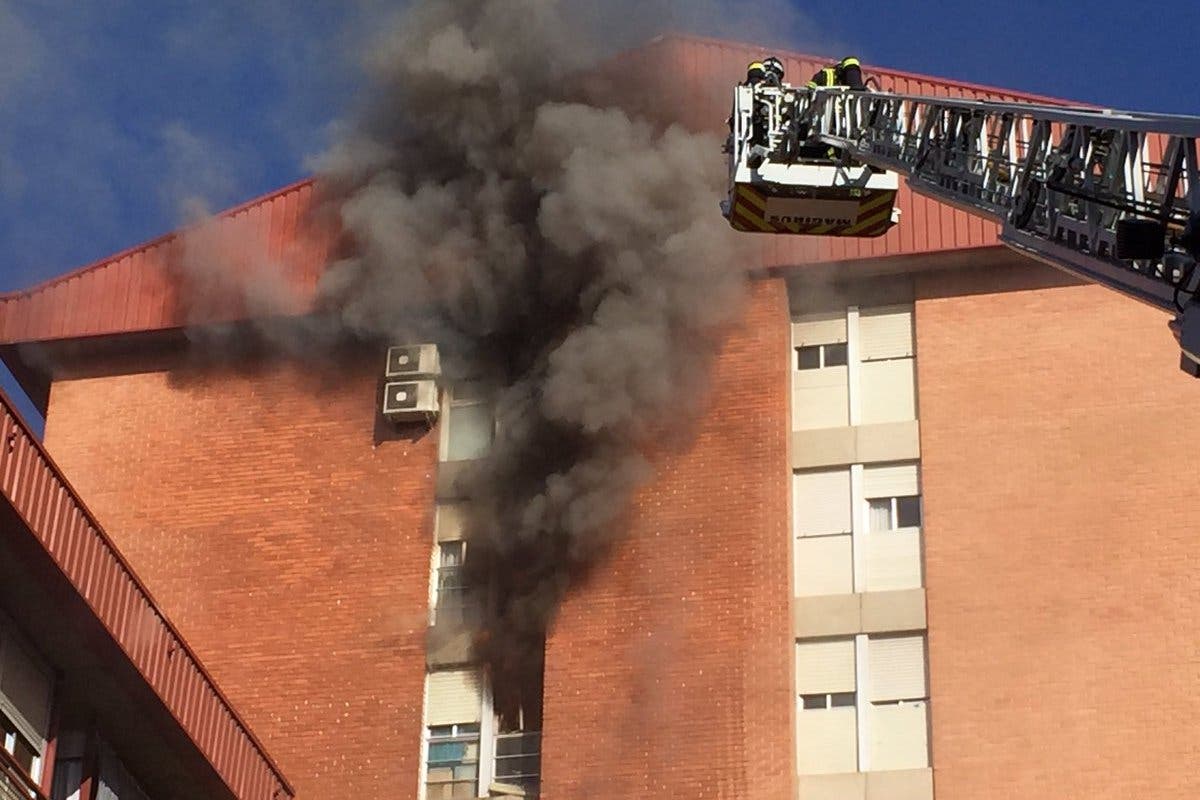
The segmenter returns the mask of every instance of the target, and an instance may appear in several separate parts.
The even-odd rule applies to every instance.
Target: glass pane
[[[921,508],[919,496],[907,496],[897,498],[897,524],[899,528],[921,527]]]
[[[830,696],[831,703],[831,707],[851,707],[855,705],[856,693],[851,692],[845,693],[835,693]]]
[[[813,369],[818,369],[820,366],[820,346],[805,346],[797,348],[798,360],[798,369],[802,370]]]
[[[465,723],[458,725],[458,731],[463,734],[474,733],[480,733],[480,723],[471,723],[467,724]]]
[[[803,708],[807,710],[822,709],[827,708],[827,695],[821,694],[814,694],[810,695],[802,695]]]
[[[429,763],[434,764],[443,764],[459,762],[466,757],[466,744],[459,742],[430,742],[429,747]]]
[[[447,417],[448,432],[446,460],[452,461],[474,459],[484,456],[490,447],[492,439],[494,425],[491,407],[485,404],[471,404],[469,405],[451,405]]]
[[[886,531],[892,529],[891,520],[891,498],[885,498],[881,499],[872,499],[868,501],[869,506],[868,523],[868,530],[873,532],[878,531]]]
[[[847,347],[846,343],[824,345],[824,367],[841,366],[846,365],[848,360]]]
[[[477,764],[465,764],[453,768],[453,778],[458,781],[467,780],[474,781],[477,776]]]
[[[429,733],[431,737],[440,737],[453,735],[453,726],[449,725],[440,725],[438,726],[431,726],[429,729]]]

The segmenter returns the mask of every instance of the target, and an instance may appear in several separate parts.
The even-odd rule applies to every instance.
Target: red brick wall
[[[376,389],[374,361],[337,374],[302,374],[292,366],[190,374],[192,369],[64,381],[53,385],[46,434],[48,448],[303,798],[414,797],[417,790],[436,435],[373,446]]]
[[[303,379],[293,368],[175,377],[162,372],[62,381],[53,386],[47,430],[49,448],[305,798],[412,797],[417,786],[425,618],[436,436],[372,447],[375,382],[371,364],[339,374]],[[785,800],[793,795],[788,526],[788,310],[782,282],[759,282],[744,327],[734,332],[718,363],[716,403],[691,448],[663,457],[660,478],[638,496],[627,542],[568,603],[547,647],[544,795],[551,800],[642,796]]]
[[[1166,327],[1166,315],[1096,287],[1066,286],[1031,289],[1055,273],[1034,265],[1024,269],[920,277],[916,321],[922,440],[935,789],[939,800],[1189,797],[1200,791],[1194,730],[1200,712],[1195,635],[1198,620],[1195,455],[1189,441],[1200,419],[1200,384],[1177,371],[1178,350]]]
[[[585,800],[589,798],[736,798],[740,800],[786,800],[794,796],[790,645],[787,421],[789,331],[787,302],[782,281],[757,283],[746,325],[730,339],[716,369],[717,403],[702,424],[695,446],[662,464],[657,481],[640,494],[625,544],[585,587],[569,599],[548,642],[545,690],[544,797],[548,800]]]

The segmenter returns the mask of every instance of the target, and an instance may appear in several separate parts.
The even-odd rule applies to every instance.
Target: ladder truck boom
[[[883,234],[899,215],[893,206],[898,173],[914,191],[1001,224],[1000,241],[1019,252],[1173,314],[1170,326],[1182,349],[1181,368],[1200,378],[1200,163],[1197,159],[1200,118],[1053,105],[928,97],[835,88],[800,89],[783,84],[736,87],[731,125],[729,198],[721,205],[732,226],[741,230],[789,234],[862,236]]]

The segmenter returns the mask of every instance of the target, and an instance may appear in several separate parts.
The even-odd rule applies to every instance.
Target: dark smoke
[[[563,596],[620,534],[631,494],[653,474],[645,453],[657,438],[697,412],[722,328],[737,315],[743,287],[729,232],[716,207],[725,181],[718,140],[596,104],[582,75],[635,37],[627,30],[594,35],[601,26],[592,5],[529,0],[428,1],[414,4],[375,52],[371,64],[379,84],[360,122],[322,161],[323,173],[355,255],[332,268],[322,289],[351,331],[392,341],[436,341],[451,376],[481,380],[494,394],[498,432],[491,452],[465,472],[458,487],[467,501],[468,580],[487,607],[476,641],[481,656],[500,674],[527,668],[539,655],[544,635]],[[595,3],[609,21],[644,17],[644,3]],[[625,96],[662,89],[650,78],[620,86]]]

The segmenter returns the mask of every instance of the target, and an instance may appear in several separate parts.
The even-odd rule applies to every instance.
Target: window
[[[18,732],[14,723],[4,714],[0,712],[0,744],[7,753],[12,756],[20,767],[30,776],[37,779],[39,771],[39,757],[38,752],[22,734]]]
[[[928,697],[925,635],[917,633],[869,637],[867,650],[870,705],[868,711],[871,718],[870,766],[872,770],[920,769],[929,766],[928,741]]]
[[[853,707],[856,703],[856,692],[840,692],[829,694],[809,694],[801,695],[802,701],[803,710],[817,710],[847,707]]]
[[[445,461],[456,461],[482,458],[491,447],[494,433],[494,410],[481,387],[470,384],[458,384],[447,392],[447,408],[444,420],[443,451]]]
[[[35,781],[41,777],[41,756],[48,728],[51,693],[51,677],[33,652],[19,640],[16,631],[0,616],[0,745]]]
[[[897,497],[868,499],[868,530],[872,532],[890,531],[907,528],[921,527],[921,506],[919,494]]]
[[[540,776],[540,732],[513,732],[497,734],[496,739],[495,762],[495,777],[497,782],[521,787],[527,797],[535,797],[539,794]]]
[[[452,541],[438,543],[438,559],[436,577],[435,623],[462,623],[466,602],[466,589],[463,573],[463,564],[465,552],[465,543],[461,541]]]
[[[847,346],[845,342],[817,345],[809,345],[797,347],[797,369],[802,370],[818,369],[837,366],[846,366],[848,362]]]
[[[445,725],[435,725],[428,728],[426,775],[426,800],[466,800],[477,797],[480,738],[480,724],[476,722]]]

